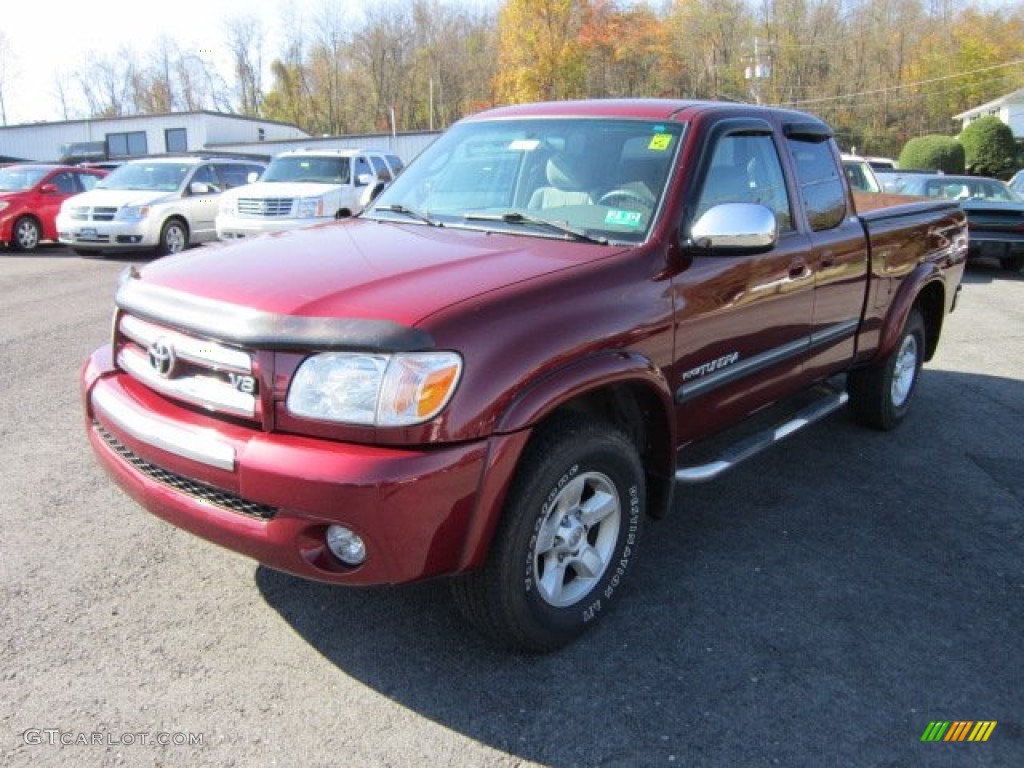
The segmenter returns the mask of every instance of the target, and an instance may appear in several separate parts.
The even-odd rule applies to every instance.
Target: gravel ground
[[[442,582],[388,589],[334,589],[274,572],[171,527],[137,507],[105,478],[86,445],[77,382],[79,364],[108,336],[112,289],[128,259],[81,259],[53,246],[29,256],[0,252],[0,383],[2,387],[0,551],[0,764],[7,766],[351,766],[355,768],[582,766],[1022,766],[1024,760],[1024,278],[979,265],[969,270],[959,309],[949,318],[938,356],[926,369],[914,410],[902,429],[888,435],[864,431],[839,413],[713,484],[679,490],[676,514],[651,526],[620,608],[580,642],[555,656],[531,657],[496,653],[463,629]],[[933,720],[992,720],[998,723],[986,743],[921,743],[921,736]]]

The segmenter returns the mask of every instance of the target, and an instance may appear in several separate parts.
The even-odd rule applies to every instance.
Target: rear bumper
[[[350,584],[394,584],[465,570],[483,561],[513,467],[528,435],[522,433],[433,449],[378,448],[268,432],[212,419],[172,404],[135,386],[133,381],[110,369],[108,348],[102,348],[86,363],[81,375],[88,439],[99,461],[111,478],[150,512],[201,537],[283,571],[314,580]],[[344,524],[365,539],[368,559],[358,567],[346,566],[332,556],[324,544],[325,529],[332,523]]]

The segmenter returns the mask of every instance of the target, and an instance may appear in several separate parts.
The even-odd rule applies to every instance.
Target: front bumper
[[[157,246],[160,233],[149,218],[134,222],[108,221],[90,221],[76,220],[61,214],[57,219],[58,240],[63,244],[75,247],[103,249],[103,250],[148,248]]]
[[[332,217],[283,218],[279,217],[265,218],[224,214],[218,214],[215,223],[218,238],[222,240],[238,239],[276,232],[302,228],[333,221]]]
[[[280,570],[313,580],[352,584],[396,584],[464,570],[482,563],[513,468],[528,436],[523,433],[434,448],[399,449],[357,445],[270,432],[212,418],[164,400],[111,368],[109,346],[93,354],[82,370],[81,382],[89,441],[103,468],[128,494],[154,514],[183,529]],[[343,524],[365,539],[368,556],[358,567],[346,566],[332,556],[325,546],[326,527],[333,523]]]

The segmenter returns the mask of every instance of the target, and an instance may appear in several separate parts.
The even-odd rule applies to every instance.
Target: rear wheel
[[[609,610],[633,561],[645,503],[644,473],[637,450],[625,435],[608,424],[578,416],[558,416],[540,427],[529,445],[510,491],[487,563],[479,570],[456,578],[451,586],[455,600],[466,619],[496,644],[509,648],[535,652],[552,651],[570,642]]]
[[[916,389],[925,351],[925,330],[923,321],[917,308],[909,313],[896,347],[878,366],[852,371],[848,378],[848,389],[853,415],[861,424],[882,430],[890,430],[899,425],[907,414]]]
[[[1019,253],[1001,258],[1001,265],[1004,270],[1018,272],[1024,269],[1024,254]]]
[[[28,251],[35,250],[39,244],[41,237],[41,230],[38,222],[33,217],[25,216],[16,221],[13,230],[13,235],[11,243],[17,250]]]

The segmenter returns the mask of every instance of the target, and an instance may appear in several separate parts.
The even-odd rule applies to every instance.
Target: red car
[[[18,250],[31,251],[43,240],[57,240],[55,219],[62,202],[72,196],[89,190],[108,173],[104,170],[45,164],[19,164],[0,168],[0,243]]]

